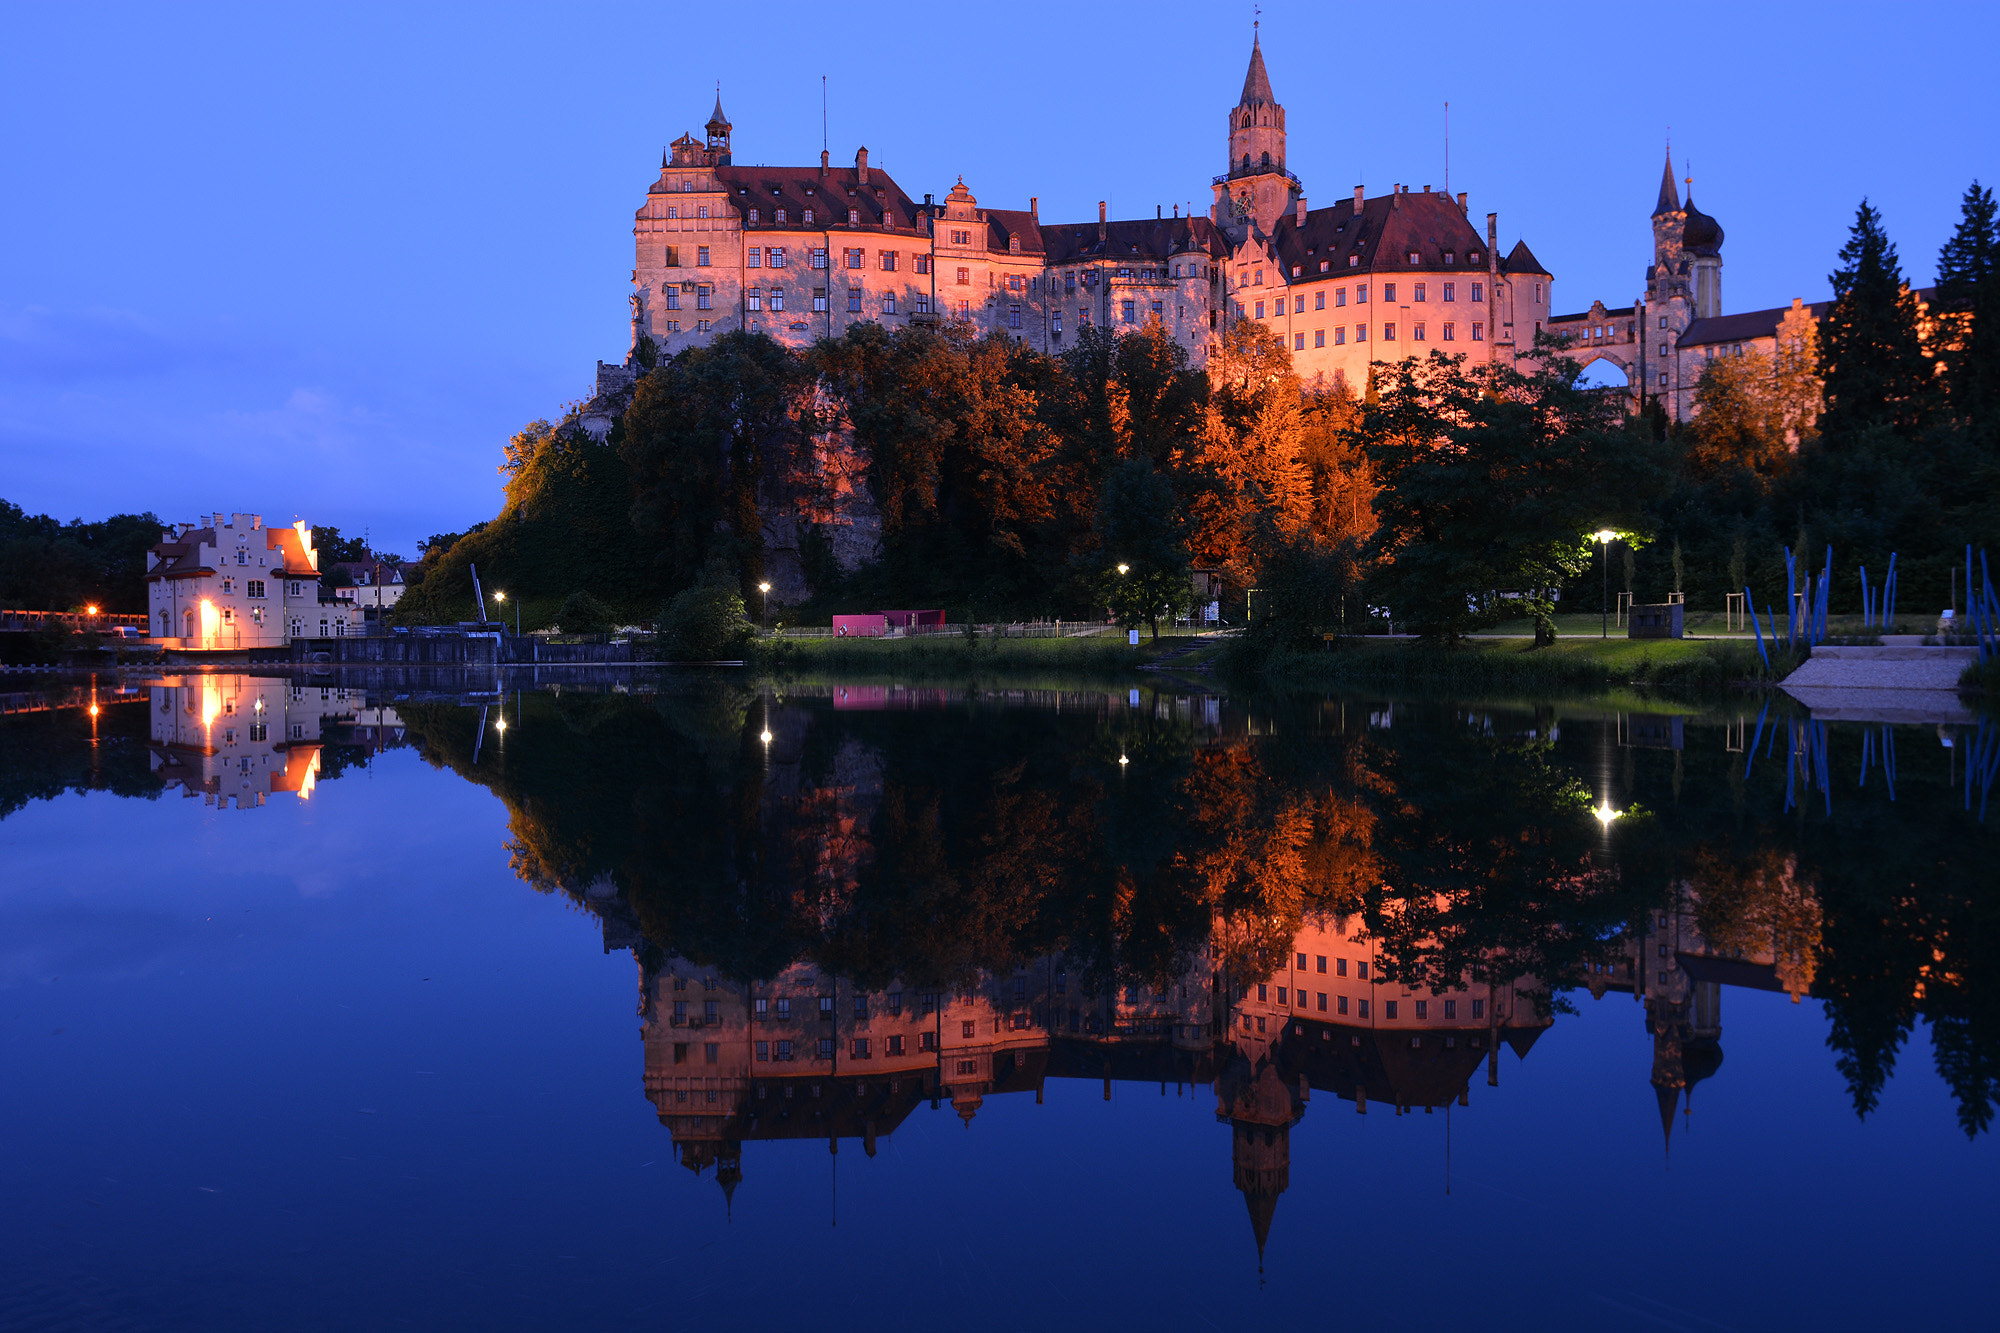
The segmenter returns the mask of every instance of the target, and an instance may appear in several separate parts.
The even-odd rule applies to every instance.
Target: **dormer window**
[[[803,222],[809,224],[814,221],[814,209],[807,208],[802,211],[802,218]]]
[[[753,207],[748,210],[748,221],[753,224],[757,223],[760,220],[759,215],[759,208]]]
[[[1470,252],[1468,257],[1469,263],[1477,265],[1480,261],[1479,252]]]
[[[1298,265],[1293,265],[1291,269],[1291,274],[1294,278],[1300,276],[1302,272],[1302,266]]]
[[[848,212],[848,220],[849,224],[858,224],[860,221],[860,215],[858,209],[850,209]]]
[[[780,207],[775,210],[775,221],[781,224],[787,221],[787,209]]]
[[[1358,267],[1358,255],[1350,255],[1348,258],[1350,268]]]
[[[1330,261],[1326,260],[1321,260],[1319,266],[1319,271],[1323,273],[1330,271]]]
[[[1443,259],[1445,264],[1448,266],[1455,264],[1455,252],[1445,252]]]
[[[1408,255],[1408,262],[1412,267],[1420,263],[1420,255],[1416,252],[1410,252]]]

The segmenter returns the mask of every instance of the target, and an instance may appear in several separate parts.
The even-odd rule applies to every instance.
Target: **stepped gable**
[[[1485,252],[1485,244],[1451,196],[1435,192],[1389,194],[1365,200],[1358,220],[1351,200],[1309,211],[1301,228],[1293,211],[1282,215],[1273,228],[1272,249],[1289,280],[1292,267],[1300,267],[1299,281],[1411,269],[1409,254],[1419,255],[1418,269],[1444,267],[1444,254],[1455,254],[1455,262],[1476,276],[1486,265],[1469,263],[1469,254]],[[1318,268],[1323,259],[1332,265],[1324,274]]]

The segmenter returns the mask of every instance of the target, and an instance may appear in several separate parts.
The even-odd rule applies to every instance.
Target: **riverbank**
[[[1560,638],[1555,644],[1536,648],[1531,638],[1486,638],[1466,640],[1455,650],[1407,639],[1370,638],[1341,641],[1323,651],[1259,653],[1250,643],[1224,656],[1217,668],[1236,681],[1271,687],[1307,687],[1345,685],[1566,690],[1635,687],[1681,693],[1718,693],[1742,686],[1774,684],[1795,665],[1793,658],[1774,656],[1767,670],[1754,644],[1738,640],[1638,640],[1593,638]]]
[[[889,671],[906,678],[930,678],[978,674],[996,669],[1074,673],[1130,674],[1162,652],[1144,636],[1138,646],[1129,645],[1122,636],[1098,635],[1082,637],[1015,638],[991,637],[968,639],[962,637],[765,639],[754,641],[746,652],[746,664],[774,672],[818,670]],[[1176,642],[1163,637],[1161,647]]]

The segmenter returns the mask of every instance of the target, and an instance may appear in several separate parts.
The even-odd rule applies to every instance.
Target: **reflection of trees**
[[[128,797],[156,798],[164,788],[150,767],[147,748],[149,718],[144,704],[120,703],[102,707],[96,730],[98,744],[93,748],[91,719],[81,706],[0,717],[0,820],[14,814],[35,800],[52,800],[68,792],[102,790]]]
[[[1114,706],[1059,713],[971,704],[924,711],[844,712],[811,697],[768,701],[727,682],[689,682],[665,696],[527,697],[500,745],[490,734],[473,765],[475,710],[411,707],[408,732],[428,757],[492,787],[508,804],[516,870],[529,881],[626,914],[654,948],[745,979],[769,978],[802,961],[871,989],[896,979],[933,989],[1058,953],[1091,985],[1177,978],[1204,952],[1237,980],[1276,972],[1303,921],[1360,918],[1384,978],[1434,991],[1534,977],[1548,994],[1584,983],[1593,964],[1624,957],[1651,913],[1689,911],[1708,952],[1773,968],[1780,986],[1825,1001],[1837,1060],[1860,1112],[1873,1109],[1911,1027],[1929,1021],[1936,1055],[1970,1133],[1989,1124],[2000,1067],[2000,1012],[1990,980],[1996,925],[1975,825],[1922,755],[1905,756],[1896,805],[1875,793],[1784,810],[1782,767],[1752,768],[1698,725],[1683,752],[1613,746],[1595,721],[1540,712],[1397,705],[1392,724],[1366,725],[1367,708],[1279,704],[1256,734],[1212,733]],[[1610,783],[1625,813],[1607,833],[1590,814]],[[1688,1041],[1711,1041],[1691,1010]]]

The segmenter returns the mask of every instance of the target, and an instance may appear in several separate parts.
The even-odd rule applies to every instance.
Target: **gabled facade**
[[[361,632],[361,613],[351,605],[329,605],[320,601],[320,572],[311,529],[302,522],[283,528],[267,528],[258,514],[223,514],[217,512],[207,524],[182,523],[149,550],[146,573],[149,629],[156,640],[173,649],[224,651],[285,645],[301,637],[334,637]]]
[[[1061,352],[1089,325],[1127,331],[1158,323],[1202,366],[1213,342],[1235,318],[1258,320],[1284,339],[1307,380],[1365,382],[1370,364],[1442,350],[1482,363],[1524,354],[1547,316],[1552,280],[1523,243],[1501,258],[1493,214],[1482,237],[1468,221],[1466,200],[1407,188],[1311,211],[1302,181],[1288,169],[1286,109],[1275,97],[1259,39],[1255,39],[1238,104],[1228,115],[1226,170],[1213,179],[1210,214],[1115,220],[1101,201],[1096,222],[1042,224],[1035,198],[1024,211],[983,206],[961,178],[941,200],[928,193],[918,203],[858,150],[852,166],[834,167],[824,152],[817,167],[754,167],[735,165],[730,124],[718,101],[702,140],[686,134],[672,144],[635,220],[631,347],[648,337],[665,356],[734,329],[763,333],[798,348],[866,321],[889,327],[958,322],[980,335],[1001,334],[1046,352]],[[630,355],[623,366],[600,365],[600,393],[629,388],[639,365]],[[589,419],[593,430],[609,428],[601,413]]]

